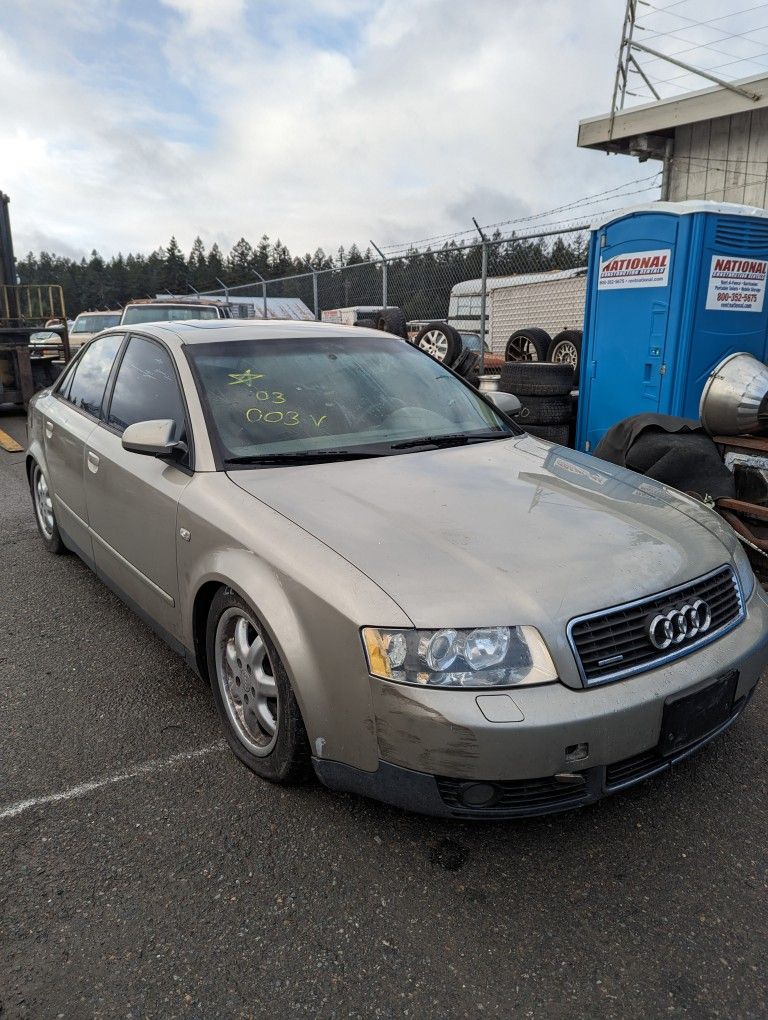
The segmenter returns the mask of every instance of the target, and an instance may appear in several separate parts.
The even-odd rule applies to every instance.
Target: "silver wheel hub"
[[[33,492],[36,512],[41,529],[47,540],[53,538],[54,520],[53,506],[46,478],[40,468],[35,466],[33,476]]]
[[[272,664],[264,641],[254,621],[243,609],[232,607],[223,613],[217,625],[215,644],[215,663],[219,687],[228,717],[244,746],[254,755],[265,756],[272,751],[278,737],[278,710],[279,698]]]
[[[552,352],[551,360],[553,363],[566,364],[576,367],[578,359],[578,353],[574,344],[570,341],[565,340],[558,343],[555,347]]]
[[[448,339],[442,331],[436,330],[430,330],[422,336],[419,342],[419,347],[438,360],[443,361],[447,355],[448,347]]]

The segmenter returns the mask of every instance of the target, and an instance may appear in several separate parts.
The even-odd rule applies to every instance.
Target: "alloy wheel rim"
[[[448,339],[446,335],[438,330],[430,330],[422,336],[419,342],[419,347],[434,357],[438,360],[443,361],[446,356],[448,348]]]
[[[33,488],[36,512],[41,529],[46,539],[50,540],[53,536],[54,522],[53,506],[47,482],[43,473],[39,467],[35,467],[33,478]]]
[[[530,339],[523,337],[519,337],[508,341],[507,351],[508,355],[513,355],[507,360],[516,361],[538,361],[538,357],[535,346]]]
[[[578,360],[578,353],[574,344],[570,341],[565,340],[559,342],[554,348],[550,359],[553,363],[564,364],[568,364],[575,368]]]
[[[252,617],[240,608],[232,607],[223,613],[217,625],[215,644],[215,661],[218,683],[227,715],[243,744],[253,755],[264,756],[271,752],[277,742],[279,697],[273,667],[263,638]]]

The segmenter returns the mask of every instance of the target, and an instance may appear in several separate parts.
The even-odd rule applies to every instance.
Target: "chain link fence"
[[[431,323],[446,323],[458,331],[482,337],[485,367],[493,368],[517,330],[534,327],[553,337],[565,329],[580,329],[583,321],[589,229],[585,223],[559,229],[504,237],[480,237],[467,243],[448,242],[435,249],[410,250],[348,265],[273,279],[264,279],[207,292],[211,296],[224,296],[232,302],[235,312],[245,317],[306,318],[353,324],[376,319],[377,311],[387,308],[401,308],[412,340]],[[542,339],[536,350],[521,351],[521,356],[546,357],[546,342]]]

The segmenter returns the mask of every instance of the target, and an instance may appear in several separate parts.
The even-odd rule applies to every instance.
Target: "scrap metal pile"
[[[625,419],[609,429],[595,451],[596,456],[639,472],[690,494],[712,505],[737,533],[747,550],[756,572],[764,583],[768,582],[768,367],[749,353],[729,354],[718,364],[706,381],[699,406],[700,421],[657,414],[640,414]]]

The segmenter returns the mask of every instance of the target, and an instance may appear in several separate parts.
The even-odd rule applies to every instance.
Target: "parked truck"
[[[10,199],[0,191],[0,404],[25,405],[36,391],[52,383],[70,356],[70,350],[64,296],[61,286],[52,284],[21,284],[18,280],[14,255],[8,207]],[[53,353],[37,350],[30,344],[32,335],[43,330],[54,332],[61,336],[61,350]]]

